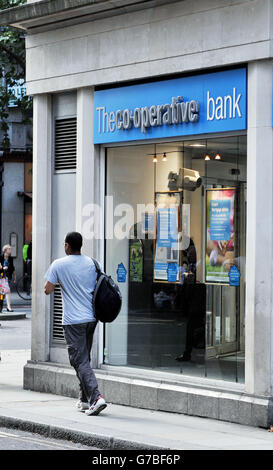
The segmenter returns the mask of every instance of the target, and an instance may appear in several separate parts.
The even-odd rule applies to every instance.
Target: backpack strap
[[[96,259],[92,258],[91,258],[95,266],[97,274],[99,275],[101,274],[101,270],[99,264]]]
[[[97,277],[93,292],[92,293],[93,297],[93,301],[95,300],[97,291],[98,291],[101,284],[104,278],[104,274],[105,274],[101,269],[99,264],[97,260],[93,258],[91,258],[95,266],[96,271],[97,273]]]

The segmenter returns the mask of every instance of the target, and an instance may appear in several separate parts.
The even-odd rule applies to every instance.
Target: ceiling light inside
[[[193,143],[195,144],[190,144],[189,147],[196,147],[197,148],[204,147],[207,145],[199,143]]]

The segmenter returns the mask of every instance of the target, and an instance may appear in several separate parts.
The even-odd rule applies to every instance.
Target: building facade
[[[272,129],[272,0],[225,0],[167,1],[71,2],[56,0],[49,3],[42,0],[0,14],[0,21],[27,30],[27,91],[34,99],[33,222],[33,313],[31,359],[24,368],[24,388],[73,396],[77,396],[77,380],[69,365],[61,325],[62,306],[59,287],[51,300],[43,294],[44,275],[52,260],[63,255],[63,240],[67,231],[78,230],[84,234],[84,254],[98,258],[120,287],[123,297],[122,311],[114,324],[97,326],[92,357],[101,391],[109,402],[207,417],[264,427],[272,423],[273,348],[272,295],[273,202]]]
[[[10,100],[8,111],[8,132],[10,143],[10,148],[5,148],[0,144],[1,192],[0,196],[1,202],[1,228],[0,232],[1,248],[6,244],[11,244],[17,280],[21,279],[25,270],[25,265],[22,252],[25,242],[29,243],[31,239],[32,223],[32,123],[23,122],[22,111],[16,106],[16,101]],[[17,86],[12,90],[15,96],[19,94],[24,87]],[[3,133],[0,133],[0,140],[2,143]]]

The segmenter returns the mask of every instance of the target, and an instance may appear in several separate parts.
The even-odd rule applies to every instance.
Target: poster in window
[[[225,284],[229,284],[229,274],[230,268],[234,265],[235,253],[235,188],[219,188],[215,189],[206,189],[206,269],[205,278],[207,283]]]
[[[179,282],[180,271],[179,238],[179,218],[181,203],[181,192],[165,192],[161,193],[157,192],[156,195],[156,235],[154,257],[154,281],[159,282],[175,283]]]
[[[146,212],[142,214],[142,232],[145,236],[148,235],[148,238],[152,239],[154,238],[155,226],[155,216],[153,212]]]
[[[141,283],[143,280],[143,247],[142,243],[140,239],[133,239],[129,240],[129,276],[130,282],[136,282]]]

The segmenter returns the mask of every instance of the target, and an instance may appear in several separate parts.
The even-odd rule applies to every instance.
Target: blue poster
[[[234,265],[230,267],[229,274],[229,282],[230,286],[239,286],[240,284],[240,279],[241,275],[239,270],[238,270],[237,266]]]
[[[155,279],[160,280],[167,280],[168,264],[168,263],[159,262],[155,262],[154,265],[154,275]]]
[[[127,272],[125,267],[122,262],[118,265],[117,272],[117,281],[120,282],[126,282],[126,276]]]
[[[178,233],[177,208],[159,208],[158,211],[158,244],[157,242],[158,247],[172,247],[174,243],[177,243],[178,239]]]
[[[210,239],[212,240],[221,241],[226,240],[230,240],[231,236],[230,220],[231,216],[231,201],[227,199],[212,199],[210,202]]]
[[[170,262],[172,263],[168,263],[167,273],[168,275],[168,282],[176,282],[177,280],[177,275],[179,267],[177,263]]]
[[[154,217],[154,213],[144,213],[142,216],[142,229],[144,233],[154,233],[155,224]]]

